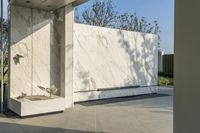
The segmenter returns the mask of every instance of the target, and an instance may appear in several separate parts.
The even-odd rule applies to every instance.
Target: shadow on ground
[[[15,119],[24,119],[33,118],[34,117],[35,118],[43,116],[47,116],[48,115],[49,116],[58,114],[62,114],[63,112],[64,111],[57,112],[47,113],[35,115],[28,116],[22,117],[19,116],[15,113],[10,110],[8,110],[8,111],[2,114],[0,114],[0,118],[4,118]]]
[[[16,124],[10,123],[0,123],[0,132],[3,133],[106,133],[104,132],[99,132],[83,131],[79,130],[67,129],[58,128],[44,127],[37,126],[27,125]]]
[[[9,109],[8,111],[2,114],[0,114],[0,118],[4,118],[15,119],[19,119],[20,117],[11,111]],[[0,124],[0,126],[1,126],[1,125]]]

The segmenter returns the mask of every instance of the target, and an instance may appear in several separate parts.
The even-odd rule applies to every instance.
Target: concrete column
[[[175,0],[175,85],[174,108],[174,133],[200,133],[200,88],[200,39],[200,0]]]
[[[164,52],[162,50],[158,50],[158,72],[161,73],[163,72],[163,58]]]
[[[74,17],[74,13],[72,4],[70,4],[65,7],[65,49],[64,47],[65,51],[65,92],[66,104],[66,108],[73,107],[74,104],[73,99],[73,29]]]

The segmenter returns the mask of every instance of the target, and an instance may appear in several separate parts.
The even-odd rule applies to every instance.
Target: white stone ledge
[[[158,91],[158,87],[156,86],[152,86],[154,87],[148,87],[132,88],[116,90],[97,91],[85,92],[78,92],[74,93],[74,102],[80,102],[94,100],[104,99],[113,98],[121,97],[132,96],[140,95],[149,94],[157,93]]]
[[[17,114],[22,117],[36,115],[50,113],[64,111],[65,109],[65,102],[64,98],[56,96],[54,96],[50,99],[44,100],[40,100],[32,101],[27,99],[21,100],[19,100],[15,98],[10,98],[9,101],[9,109],[16,113]]]

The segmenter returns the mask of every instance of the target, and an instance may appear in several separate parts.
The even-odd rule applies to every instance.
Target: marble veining
[[[53,41],[56,39],[55,32],[53,17],[52,16],[53,14],[49,12],[35,9],[27,8],[16,6],[11,6],[10,10],[11,12],[11,49],[10,53],[11,63],[11,90],[10,97],[16,97],[24,93],[28,95],[46,95],[46,93],[37,87],[42,86],[51,88],[52,87],[60,88],[60,45],[56,42],[59,42],[59,38],[57,38],[57,41]],[[18,63],[15,63],[13,58],[18,54],[24,57],[20,58]]]
[[[13,6],[10,7],[11,21],[11,39],[10,58],[10,66],[11,64],[10,73],[10,81],[11,79],[10,86],[11,90],[10,93],[11,97],[15,97],[21,95],[23,89],[24,94],[25,93],[30,94],[31,92],[31,66],[32,52],[31,37],[32,39],[31,32],[31,13],[29,9],[25,8],[23,15],[21,12],[21,8],[17,8]],[[19,60],[19,63],[15,63],[13,59],[18,53],[24,57]]]
[[[48,88],[54,87],[60,89],[58,95],[65,97],[65,107],[72,107],[74,101],[91,99],[106,98],[112,97],[145,93],[152,93],[151,87],[145,88],[146,89],[139,88],[134,90],[98,92],[94,90],[130,86],[148,86],[157,85],[157,62],[158,50],[157,46],[158,42],[155,35],[113,29],[84,25],[73,23],[73,11],[72,4],[55,12],[54,13],[40,10],[15,6],[11,6],[11,41],[10,56],[11,62],[10,81],[10,97],[14,98],[22,94],[22,92],[28,95],[48,95],[37,87],[42,86]],[[14,61],[15,55],[20,55],[21,57],[18,62]],[[86,90],[89,93],[81,93]]]
[[[157,41],[157,36],[151,34],[147,34],[127,31],[123,31],[114,29],[98,27],[78,24],[74,24],[74,81],[74,92],[96,90],[100,88],[107,88],[129,86],[148,86],[157,85]]]

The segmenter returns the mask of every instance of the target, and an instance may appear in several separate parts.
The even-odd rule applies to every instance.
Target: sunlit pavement
[[[11,113],[5,114],[7,115],[0,114],[0,133],[91,133],[95,132],[102,133],[162,133],[173,133],[173,88],[159,87],[159,94],[155,95],[150,95],[144,96],[123,98],[104,100],[92,102],[82,103],[76,104],[74,108],[68,109],[63,113],[59,113],[53,114],[34,117],[24,118],[22,119],[18,117]]]

